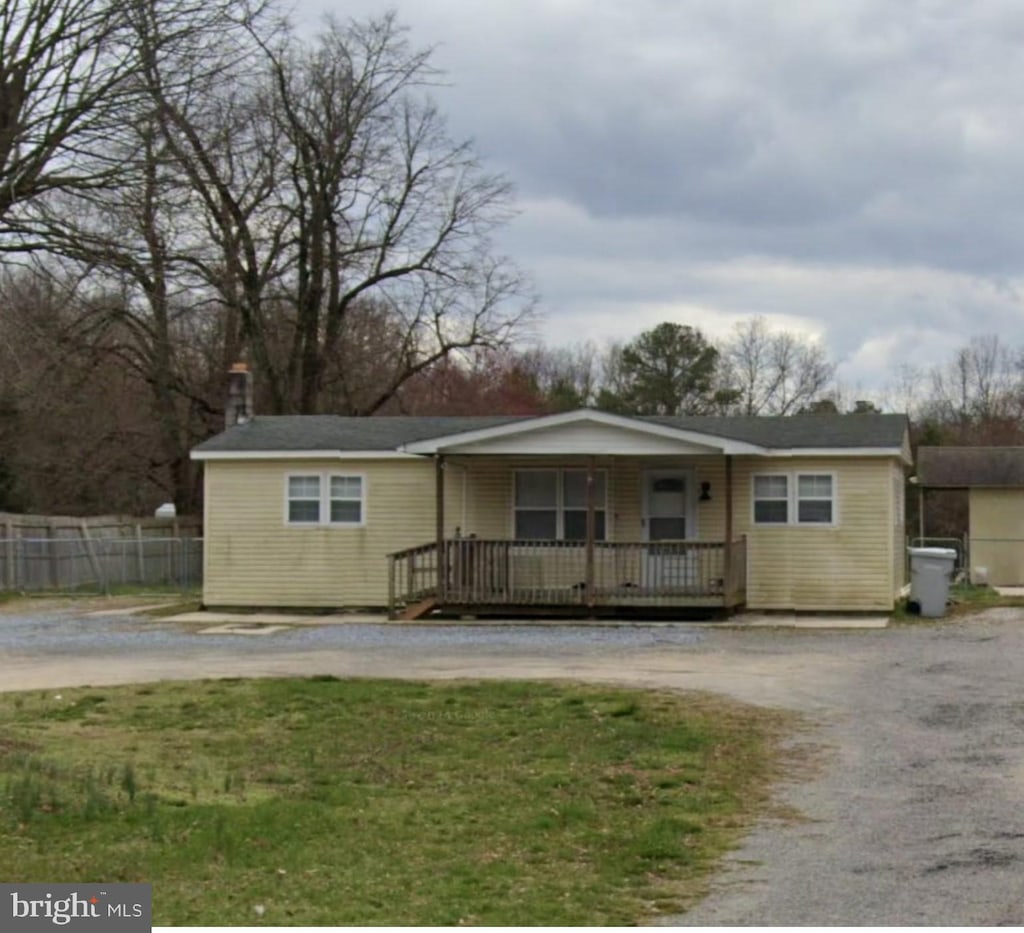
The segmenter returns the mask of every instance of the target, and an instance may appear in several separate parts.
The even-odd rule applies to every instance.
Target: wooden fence
[[[116,586],[167,586],[185,589],[198,586],[202,579],[202,543],[200,522],[196,518],[161,519],[108,516],[84,518],[0,513],[0,590],[19,591],[98,589],[105,592]]]

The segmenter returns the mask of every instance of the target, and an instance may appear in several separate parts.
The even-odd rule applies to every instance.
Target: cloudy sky
[[[715,337],[727,335],[737,320],[754,315],[823,341],[850,391],[880,390],[901,361],[928,366],[978,334],[998,333],[1013,345],[1024,341],[1024,4],[1016,0],[438,0],[394,0],[391,4],[417,44],[437,46],[435,59],[452,84],[436,94],[455,134],[474,138],[487,166],[506,172],[516,186],[521,213],[500,244],[537,283],[545,316],[541,334],[551,343],[631,337],[665,319],[692,325]],[[377,14],[387,7],[369,0],[297,0],[297,19],[311,24],[326,9],[340,16]]]

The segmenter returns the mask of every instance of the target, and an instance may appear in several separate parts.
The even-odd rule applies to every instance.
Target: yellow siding
[[[894,591],[892,549],[892,461],[884,458],[842,459],[819,458],[765,459],[737,457],[735,463],[735,533],[747,534],[748,604],[751,608],[838,611],[892,610]],[[752,523],[752,474],[761,472],[814,472],[835,474],[838,522],[835,526],[817,527],[808,525],[756,526]]]
[[[205,603],[212,605],[285,606],[382,606],[387,600],[387,554],[435,539],[434,467],[432,461],[394,459],[375,461],[208,461],[205,465],[206,499]],[[748,605],[753,609],[840,610],[890,610],[901,579],[902,528],[895,520],[894,458],[804,459],[734,458],[733,536],[748,536]],[[451,458],[446,471],[446,533],[507,540],[513,532],[513,470],[526,467],[583,467],[585,457],[473,457]],[[710,482],[711,501],[695,502],[694,540],[722,541],[725,534],[725,465],[722,457],[650,458],[604,457],[597,464],[608,471],[608,539],[620,542],[643,541],[641,482],[644,469],[692,468],[695,487]],[[838,526],[752,526],[751,475],[756,472],[829,472],[836,475]],[[365,528],[318,527],[296,528],[285,525],[285,477],[290,473],[326,471],[364,473],[367,483]],[[583,569],[566,565],[558,574],[571,586]],[[547,575],[542,561],[535,569],[538,581]]]
[[[208,461],[205,465],[205,556],[204,603],[217,606],[381,606],[387,602],[387,553],[434,540],[436,532],[433,462],[394,459],[378,461]],[[293,527],[285,523],[285,486],[287,474],[325,471],[362,474],[366,477],[366,527]],[[453,534],[461,509],[461,482],[450,472],[446,476],[447,534]]]
[[[994,585],[1024,585],[1024,489],[970,489],[969,496],[970,563],[972,572],[979,567],[986,568],[989,582]]]

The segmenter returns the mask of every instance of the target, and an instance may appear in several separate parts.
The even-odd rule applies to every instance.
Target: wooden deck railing
[[[389,555],[389,610],[393,615],[397,607],[434,597],[440,605],[485,606],[735,606],[745,601],[746,545],[743,537],[730,543],[681,541],[637,542],[597,542],[589,552],[584,542],[462,538],[444,540],[444,579],[439,579],[437,543],[426,544]]]

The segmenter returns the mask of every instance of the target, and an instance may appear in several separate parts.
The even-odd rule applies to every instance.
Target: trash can
[[[938,617],[943,615],[945,611],[952,577],[956,560],[956,551],[952,549],[933,547],[910,547],[909,551],[911,563],[911,582],[910,605],[917,607],[921,615],[927,617]]]

